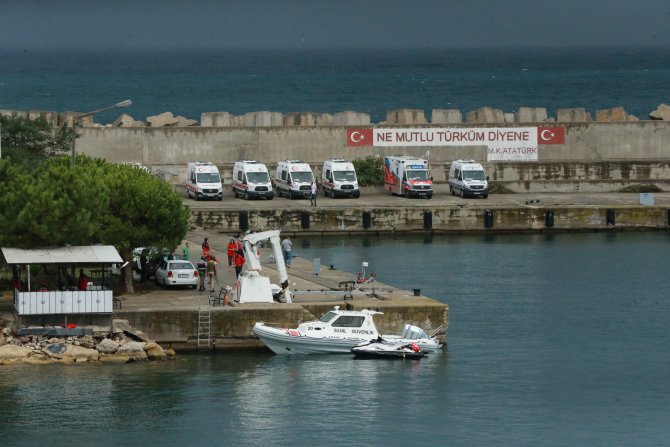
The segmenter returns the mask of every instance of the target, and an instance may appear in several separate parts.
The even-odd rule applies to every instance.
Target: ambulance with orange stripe
[[[408,156],[386,156],[384,162],[384,168],[385,172],[384,177],[384,187],[394,195],[401,195],[405,197],[423,197],[429,199],[433,196],[433,182],[430,174],[427,160]]]

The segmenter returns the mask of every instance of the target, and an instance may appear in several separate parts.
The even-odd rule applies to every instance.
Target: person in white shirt
[[[292,243],[289,237],[287,235],[284,240],[283,240],[281,244],[284,257],[285,261],[287,267],[290,267],[291,261],[293,256],[292,253]]]
[[[310,204],[312,206],[316,206],[317,188],[316,182],[314,179],[311,185],[311,189]]]

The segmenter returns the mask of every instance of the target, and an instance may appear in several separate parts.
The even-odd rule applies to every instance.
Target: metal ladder
[[[198,299],[198,323],[197,342],[197,346],[199,349],[204,347],[207,348],[211,345],[211,309],[208,302],[206,307],[202,305],[201,300],[201,296]]]

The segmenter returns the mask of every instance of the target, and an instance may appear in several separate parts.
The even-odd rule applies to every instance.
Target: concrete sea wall
[[[566,128],[565,145],[540,145],[537,161],[523,162],[487,162],[486,146],[442,147],[349,147],[346,143],[346,127],[338,126],[308,127],[248,127],[231,128],[221,127],[150,128],[83,128],[77,143],[77,152],[115,162],[140,163],[149,167],[162,178],[175,184],[183,184],[187,162],[197,160],[207,160],[219,165],[225,183],[229,184],[235,160],[253,159],[266,163],[272,172],[278,160],[299,159],[309,162],[318,175],[325,159],[335,157],[350,159],[397,154],[404,154],[425,157],[428,151],[432,172],[436,182],[446,182],[450,161],[457,159],[473,159],[484,163],[491,180],[502,183],[515,192],[564,191],[614,191],[633,183],[654,183],[663,189],[670,185],[670,121],[639,121],[613,123],[571,123],[562,125]],[[516,125],[507,124],[503,126],[512,128]]]

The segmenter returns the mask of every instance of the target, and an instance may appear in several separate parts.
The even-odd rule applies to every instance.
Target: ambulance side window
[[[240,181],[243,181],[243,173],[240,169],[240,171],[238,171],[238,177],[237,175],[238,179],[236,180]]]
[[[288,180],[287,179],[287,171],[283,170],[281,172],[281,179],[284,181]]]
[[[454,173],[455,178],[460,180],[460,170],[457,168]]]
[[[326,172],[326,177],[328,180],[332,180],[331,173],[331,172],[329,168]]]

